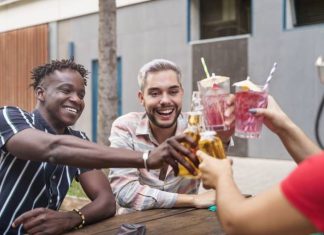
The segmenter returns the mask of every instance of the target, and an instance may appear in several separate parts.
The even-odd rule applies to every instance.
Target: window
[[[200,0],[199,4],[200,20],[200,39],[206,39],[233,35],[246,34],[250,33],[251,23],[251,0]]]
[[[296,19],[295,26],[299,26],[313,24],[324,23],[324,1],[322,0],[294,0]]]
[[[93,142],[97,142],[97,130],[98,122],[97,124],[98,110],[98,92],[99,68],[99,64],[97,59],[93,60],[92,61],[91,77],[92,85],[92,140]],[[121,57],[117,57],[117,84],[118,106],[117,108],[118,116],[122,116],[122,59]]]
[[[324,23],[324,1],[322,0],[286,0],[286,28],[290,28],[309,25]]]

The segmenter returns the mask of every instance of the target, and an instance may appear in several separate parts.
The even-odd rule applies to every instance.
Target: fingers
[[[209,158],[207,157],[211,158],[212,157],[202,151],[200,150],[199,149],[196,153],[197,156],[201,163],[200,164],[205,160]]]
[[[193,152],[191,152],[191,150],[185,147],[185,146],[179,143],[183,142],[187,142],[191,144],[191,146],[196,147],[196,143],[188,136],[184,135],[179,135],[172,139],[169,139],[168,144],[172,146],[179,154],[176,154],[177,159],[178,163],[179,161],[183,166],[185,161],[186,162],[183,156],[184,156],[188,157],[197,168],[200,162],[199,161]],[[188,165],[189,166],[190,166],[189,162]]]
[[[163,164],[165,165],[161,168],[159,176],[159,180],[160,180],[164,181],[166,177],[168,166],[168,164],[166,163]]]
[[[189,143],[191,147],[195,148],[197,145],[197,143],[189,136],[185,134],[182,134],[178,135],[174,137],[169,139],[173,144],[184,146],[180,143],[185,143],[183,142]],[[187,150],[187,152],[191,152],[189,151]]]
[[[227,106],[233,106],[235,101],[235,95],[233,94],[229,94],[229,95],[226,102]]]
[[[185,159],[182,155],[175,151],[174,156],[177,162],[182,165],[193,175],[197,175],[197,173],[193,166]],[[175,175],[178,175],[179,170],[178,165],[177,163],[176,165],[176,170],[173,166],[174,172],[175,170]]]
[[[12,225],[14,227],[16,227],[20,225],[25,223],[26,221],[43,213],[44,213],[45,208],[37,208],[32,210],[31,210],[24,213],[15,219]]]

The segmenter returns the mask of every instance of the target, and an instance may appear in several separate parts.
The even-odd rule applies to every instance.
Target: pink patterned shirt
[[[109,174],[109,179],[111,183],[112,189],[119,207],[117,214],[122,214],[134,211],[145,210],[155,208],[172,208],[176,202],[177,194],[197,194],[200,183],[199,180],[183,178],[184,177],[175,177],[172,169],[169,165],[165,181],[159,180],[159,176],[160,170],[150,170],[149,172],[144,169],[130,168],[111,168]],[[114,121],[109,139],[112,147],[119,147],[143,152],[147,150],[151,150],[158,146],[158,143],[155,139],[149,127],[149,120],[144,112],[133,112],[120,117]],[[187,115],[184,113],[178,116],[176,135],[183,132],[187,125]]]

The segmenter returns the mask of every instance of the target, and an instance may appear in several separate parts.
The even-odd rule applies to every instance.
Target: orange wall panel
[[[48,60],[48,24],[31,27],[8,32],[0,33],[0,106],[9,105],[19,106],[28,111],[32,111],[36,103],[34,93],[32,87],[29,86],[31,82],[31,73],[32,68],[38,65],[46,63]]]

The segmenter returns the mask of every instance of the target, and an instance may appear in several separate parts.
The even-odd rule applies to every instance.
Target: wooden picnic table
[[[115,235],[121,225],[126,223],[131,224],[144,224],[146,227],[146,235],[159,235],[172,234],[183,235],[181,234],[190,235],[197,235],[201,234],[206,235],[210,234],[219,235],[225,234],[222,229],[215,212],[212,212],[206,209],[184,208],[179,209],[156,209],[131,213],[123,215],[119,215],[85,227],[81,229],[65,233],[65,235]]]

